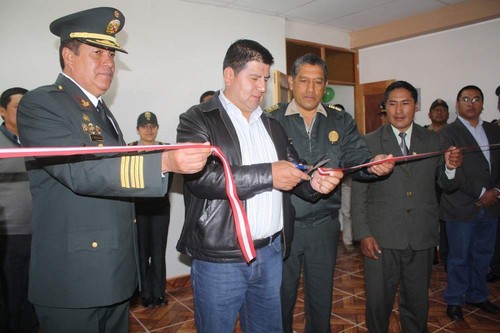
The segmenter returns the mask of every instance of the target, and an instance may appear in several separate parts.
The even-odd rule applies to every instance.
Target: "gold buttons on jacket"
[[[98,247],[98,243],[95,241],[94,242],[93,241],[91,245],[93,248],[97,248]]]
[[[406,192],[406,195],[409,197],[413,196],[412,195],[412,193],[413,192],[410,191]]]

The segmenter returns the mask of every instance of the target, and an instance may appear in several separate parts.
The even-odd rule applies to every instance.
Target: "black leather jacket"
[[[239,262],[245,260],[237,240],[232,212],[225,190],[225,179],[221,162],[217,157],[211,157],[203,171],[193,175],[184,175],[185,222],[177,246],[177,250],[196,259],[215,262]],[[177,133],[177,142],[208,142],[220,148],[228,160],[234,176],[239,198],[243,201],[265,191],[271,191],[273,184],[271,163],[248,165],[242,165],[241,151],[236,131],[227,113],[219,100],[219,91],[210,101],[193,107],[181,115]],[[285,131],[277,121],[263,114],[261,118],[275,145],[279,160],[297,161],[299,156],[288,141]],[[283,252],[284,258],[288,255],[293,235],[294,216],[295,212],[291,204],[290,193],[284,191],[283,196],[284,229],[281,236],[284,244]],[[318,199],[320,194],[314,191],[309,182],[304,182],[294,189],[293,193],[313,201]]]

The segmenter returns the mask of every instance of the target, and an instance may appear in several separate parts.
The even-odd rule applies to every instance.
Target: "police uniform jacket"
[[[299,114],[285,115],[290,103],[281,103],[266,109],[272,118],[276,119],[283,126],[290,141],[303,159],[309,164],[315,163],[325,155],[331,160],[324,167],[337,168],[349,167],[367,162],[371,157],[370,151],[358,132],[354,121],[350,114],[331,105],[322,104],[328,116],[320,112],[316,112],[316,119],[310,133],[307,133],[303,119]],[[336,190],[315,202],[308,201],[292,195],[292,203],[296,210],[296,222],[301,223],[313,223],[317,221],[330,221],[325,217],[337,218],[340,205],[340,191]],[[363,178],[372,179],[374,176],[362,171],[351,174],[353,178]]]
[[[69,157],[49,157],[26,160],[33,198],[33,231],[29,289],[29,297],[32,303],[48,307],[81,308],[111,305],[125,300],[131,296],[137,284],[137,271],[134,226],[134,209],[130,196],[165,195],[168,177],[162,178],[160,154],[130,156],[102,156],[84,155]],[[93,105],[77,85],[61,74],[55,84],[34,89],[24,96],[18,108],[18,125],[21,143],[24,147],[93,146],[104,145],[108,146],[124,145],[122,134],[114,117],[110,115],[116,127],[118,138],[105,128]]]
[[[218,158],[211,158],[202,172],[194,175],[184,175],[185,223],[177,246],[177,250],[196,259],[215,262],[242,262],[244,258],[237,239],[232,211],[225,190],[225,179],[221,162]],[[227,113],[219,100],[219,91],[215,96],[207,102],[193,107],[181,115],[177,133],[177,142],[208,142],[220,148],[228,160],[232,170],[239,198],[243,201],[265,191],[271,191],[273,186],[271,162],[253,165],[243,165],[240,147],[236,131]],[[276,148],[278,160],[298,161],[297,151],[288,143],[286,133],[276,120],[269,118],[264,112],[261,118]],[[283,255],[286,257],[289,252],[293,234],[294,211],[290,199],[290,193],[284,191],[283,196],[284,230],[282,239],[284,243]],[[298,194],[311,200],[317,200],[320,194],[313,190],[309,182],[304,182],[293,190]]]
[[[445,173],[444,159],[440,156],[436,156],[397,163],[392,172],[388,175],[369,182],[352,181],[352,199],[351,203],[353,235],[358,240],[371,236],[375,237],[379,245],[384,248],[402,250],[410,247],[415,251],[427,249],[438,245],[439,231],[438,204],[436,192],[436,178],[443,191],[450,191],[456,189],[461,177],[460,168],[456,169],[455,179],[448,179]],[[387,124],[368,134],[364,138],[373,154],[392,154],[401,157],[402,153],[391,125]],[[439,152],[442,148],[439,135],[414,123],[410,146],[410,154],[416,153]]]
[[[494,188],[500,189],[500,147],[490,148],[490,165],[479,147],[477,142],[462,122],[457,118],[454,122],[443,128],[440,132],[447,144],[459,147],[477,147],[463,152],[464,156],[461,168],[465,176],[464,181],[458,190],[450,193],[446,193],[442,196],[440,204],[440,218],[446,221],[465,222],[473,221],[477,216],[481,208],[483,208],[486,215],[493,217],[500,217],[500,201],[490,207],[480,207],[476,205],[483,188],[487,189]],[[482,125],[486,134],[489,144],[491,145],[500,143],[500,128],[496,125],[483,121]]]

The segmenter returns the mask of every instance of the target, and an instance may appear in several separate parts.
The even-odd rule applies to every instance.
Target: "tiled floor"
[[[366,332],[364,311],[365,307],[362,258],[359,252],[347,253],[342,245],[339,245],[337,262],[334,280],[333,299],[333,311],[331,317],[332,332]],[[168,281],[167,291],[168,305],[162,308],[146,309],[141,306],[139,298],[133,298],[130,314],[130,332],[156,332],[160,333],[187,332],[196,332],[193,316],[193,299],[189,277],[182,277]],[[432,286],[430,292],[430,306],[428,328],[428,332],[457,333],[467,333],[500,332],[500,315],[489,315],[478,309],[464,306],[464,322],[453,322],[446,315],[446,305],[443,300],[443,292],[446,282],[446,276],[442,265],[435,265],[432,277]],[[294,330],[298,333],[304,332],[303,293],[299,293],[299,299],[296,305],[296,315],[294,321]],[[500,307],[500,282],[488,284],[491,291],[490,300]],[[401,331],[398,321],[399,314],[396,308],[391,316],[390,333]],[[237,325],[234,332],[241,332]]]

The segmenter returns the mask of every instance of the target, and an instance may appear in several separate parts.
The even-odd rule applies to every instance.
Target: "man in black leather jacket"
[[[256,260],[246,263],[238,242],[234,219],[225,189],[226,183],[220,159],[213,157],[202,171],[184,179],[184,194],[186,210],[185,223],[176,249],[192,257],[191,278],[194,291],[196,325],[199,332],[232,332],[239,313],[243,332],[281,332],[280,293],[282,257],[287,254],[293,233],[294,212],[290,200],[290,191],[308,200],[317,200],[323,194],[329,193],[337,186],[342,176],[342,172],[334,171],[326,177],[315,173],[311,178],[297,167],[298,157],[280,124],[264,114],[259,106],[267,89],[267,82],[273,58],[269,51],[255,41],[239,40],[231,45],[224,60],[224,90],[219,92],[209,101],[193,107],[179,117],[178,142],[209,142],[223,151],[233,171],[238,196],[242,200],[248,214],[249,228],[256,251]]]

